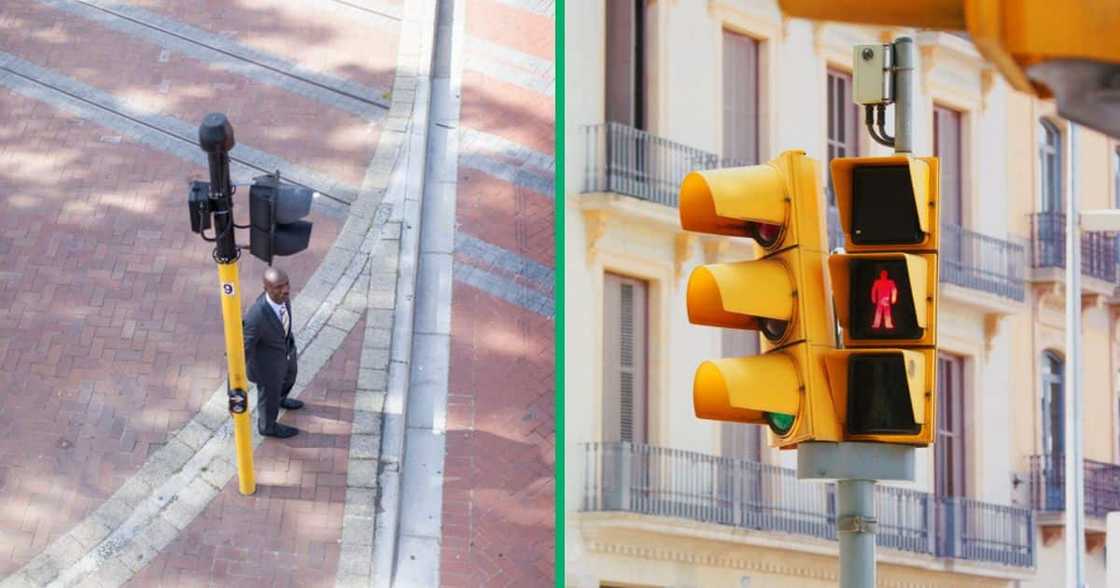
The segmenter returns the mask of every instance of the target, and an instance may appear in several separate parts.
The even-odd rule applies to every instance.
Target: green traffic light
[[[779,413],[766,412],[764,415],[770,427],[774,433],[780,436],[786,435],[791,429],[795,419],[794,415]]]

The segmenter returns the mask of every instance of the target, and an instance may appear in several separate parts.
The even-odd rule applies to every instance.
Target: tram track
[[[176,129],[166,124],[159,124],[154,116],[141,116],[111,105],[102,100],[81,95],[87,93],[64,87],[60,84],[29,73],[26,68],[13,66],[14,57],[4,58],[0,52],[0,71],[68,100],[116,117],[131,124],[184,144],[196,147],[202,153],[198,141],[185,133],[185,129]],[[323,198],[335,205],[349,206],[353,199],[340,195],[326,186],[302,177],[306,174],[285,174],[285,181],[314,190]],[[230,161],[262,174],[268,174],[277,171],[262,164],[259,158],[250,158],[230,153]]]
[[[300,83],[308,85],[388,112],[390,101],[379,97],[376,88],[366,94],[358,84],[348,84],[341,80],[332,80],[328,77],[310,72],[301,72],[289,64],[282,63],[261,52],[229,43],[221,43],[205,40],[216,36],[200,29],[188,34],[174,30],[169,24],[169,20],[139,8],[122,6],[118,3],[98,0],[39,0],[46,4],[61,7],[72,5],[80,5],[113,18],[142,27],[171,39],[175,39],[261,69],[266,70]],[[375,12],[342,0],[332,0],[337,3],[368,12]],[[194,27],[174,27],[190,29]]]

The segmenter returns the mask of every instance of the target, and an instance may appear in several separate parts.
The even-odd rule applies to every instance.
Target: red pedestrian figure
[[[871,290],[871,302],[876,305],[876,309],[872,329],[881,329],[880,325],[885,322],[884,328],[893,331],[892,306],[897,300],[898,291],[895,282],[889,278],[886,270],[881,270],[880,276],[873,284]]]

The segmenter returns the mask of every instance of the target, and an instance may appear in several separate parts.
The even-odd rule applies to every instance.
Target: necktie
[[[289,332],[289,325],[290,321],[288,313],[285,306],[279,306],[279,312],[285,335]]]

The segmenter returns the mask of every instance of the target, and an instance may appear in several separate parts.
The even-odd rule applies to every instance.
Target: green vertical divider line
[[[565,152],[564,99],[565,95],[564,36],[564,0],[556,0],[556,22],[554,59],[556,64],[555,117],[554,131],[555,139],[555,171],[554,175],[555,221],[554,231],[555,247],[554,291],[555,301],[555,363],[555,470],[555,568],[556,587],[564,587],[565,501],[564,465],[565,447],[564,420],[564,337],[565,314],[564,301],[565,235],[564,227],[565,207]]]

